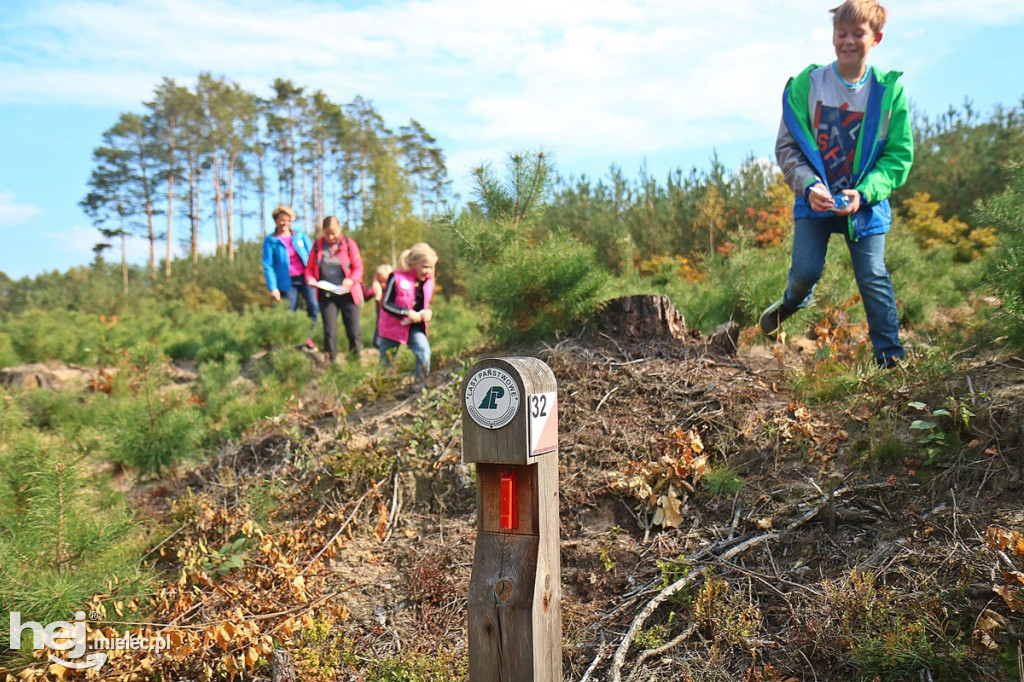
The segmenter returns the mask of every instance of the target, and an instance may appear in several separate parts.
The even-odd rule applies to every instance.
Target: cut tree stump
[[[51,361],[44,363],[34,363],[12,367],[0,368],[0,385],[6,386],[17,389],[43,388],[56,391],[61,390],[82,390],[93,380],[99,376],[98,370],[74,365],[69,365],[56,361]]]
[[[667,295],[635,295],[613,299],[607,303],[599,324],[602,329],[610,333],[637,339],[668,338],[683,340],[689,335],[683,315],[677,311]]]

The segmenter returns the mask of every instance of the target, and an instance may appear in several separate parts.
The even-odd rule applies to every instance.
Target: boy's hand
[[[844,196],[848,197],[849,201],[845,208],[833,209],[834,214],[838,216],[845,216],[855,213],[860,207],[860,192],[850,189],[840,191]]]
[[[808,201],[812,210],[819,212],[825,212],[831,210],[834,205],[834,201],[831,194],[826,186],[823,183],[819,182],[811,186],[808,192]]]

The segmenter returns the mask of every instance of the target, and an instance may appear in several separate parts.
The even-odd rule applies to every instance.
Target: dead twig
[[[696,564],[688,574],[665,588],[653,598],[638,614],[617,648],[614,656],[609,679],[615,682],[622,682],[622,670],[628,650],[636,636],[646,621],[665,600],[688,586],[702,576],[705,571],[697,569],[710,568],[710,561],[703,564]],[[878,488],[880,484],[868,484],[853,488],[845,487],[833,492],[807,512],[780,531],[763,534],[749,538],[734,546],[713,559],[719,562],[725,562],[753,547],[775,540],[796,530],[813,519],[832,503],[835,497],[848,492]],[[690,556],[684,563],[692,563],[709,550],[703,548]]]
[[[598,651],[593,660],[584,673],[579,682],[588,682],[590,676],[597,666],[605,654],[607,647],[607,641],[604,633],[602,631],[601,636],[601,643],[598,649]]]
[[[606,393],[597,406],[594,410],[595,414],[599,411],[607,399],[621,387],[617,385]]]
[[[355,516],[364,500],[369,496],[371,492],[374,492],[383,480],[382,478],[381,481],[375,484],[369,489],[357,500],[352,512],[346,520],[328,541],[306,565],[300,573],[300,576],[305,574],[309,569],[334,542],[351,522]]]
[[[698,623],[693,623],[685,630],[670,641],[665,644],[658,647],[642,651],[638,656],[632,671],[627,679],[632,680],[639,671],[642,664],[649,658],[665,653],[690,637],[698,628]]]

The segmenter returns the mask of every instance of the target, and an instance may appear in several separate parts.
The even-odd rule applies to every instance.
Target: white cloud
[[[407,0],[349,8],[332,3],[219,0],[50,0],[0,24],[6,45],[0,48],[0,70],[6,77],[0,103],[91,104],[138,110],[164,75],[190,85],[200,70],[224,76],[259,94],[269,94],[270,80],[280,76],[343,103],[358,94],[372,101],[391,126],[415,117],[438,138],[450,158],[474,165],[499,149],[554,147],[567,162],[602,151],[610,160],[774,138],[784,81],[809,63],[830,60],[830,15],[818,0],[723,0],[697,5],[673,0],[519,0]],[[966,11],[962,0],[911,0],[891,8],[889,39],[878,52],[880,66],[919,70],[938,52],[962,49],[959,44],[936,39],[936,30],[1024,21],[1024,4],[1016,0],[975,0]]]
[[[42,213],[42,209],[38,206],[31,204],[23,203],[19,203],[17,197],[13,192],[9,191],[0,190],[0,228],[19,226],[29,221],[33,218]]]
[[[99,243],[111,243],[111,248],[105,252],[105,259],[121,261],[121,244],[119,238],[110,239],[104,238],[97,228],[79,225],[74,225],[67,231],[43,233],[45,237],[59,252],[72,255],[79,254],[89,255],[84,260],[89,260],[94,246]],[[148,261],[148,243],[144,239],[134,236],[129,236],[126,241],[126,260],[131,263],[137,263]]]
[[[63,254],[76,255],[87,255],[80,260],[86,261],[91,259],[94,246],[100,243],[107,243],[111,245],[104,253],[104,258],[108,261],[121,261],[121,241],[119,237],[105,238],[96,227],[73,225],[69,230],[60,232],[47,232],[43,235],[49,242],[54,244],[57,251]],[[125,255],[128,262],[134,264],[147,264],[149,260],[149,242],[143,236],[129,235],[125,243]],[[207,255],[214,253],[217,245],[213,240],[201,239],[199,245],[200,252]],[[158,264],[166,256],[166,243],[156,243],[156,257]],[[175,245],[174,256],[180,258],[183,254],[182,249]]]

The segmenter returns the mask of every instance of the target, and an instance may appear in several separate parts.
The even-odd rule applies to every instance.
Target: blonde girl
[[[413,377],[417,380],[426,377],[430,370],[431,349],[427,336],[427,326],[433,315],[430,305],[434,287],[434,271],[438,258],[436,253],[427,243],[419,243],[402,253],[399,262],[399,268],[388,277],[382,297],[381,313],[378,322],[379,347],[382,364],[390,367],[390,361],[402,344],[407,344],[417,360]]]

